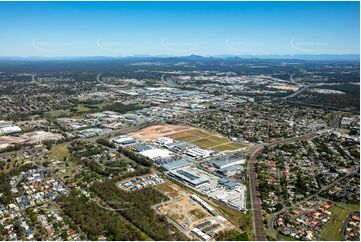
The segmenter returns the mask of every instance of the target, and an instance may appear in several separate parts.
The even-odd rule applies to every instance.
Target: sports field
[[[245,147],[245,146],[239,143],[233,142],[219,135],[213,134],[209,132],[198,129],[189,129],[170,135],[166,136],[175,140],[180,140],[189,142],[203,148],[208,149],[219,151],[231,151],[239,149]]]
[[[156,125],[145,128],[135,132],[129,133],[129,135],[148,141],[152,141],[157,139],[161,137],[168,137],[177,140],[186,141],[206,149],[211,149],[217,151],[233,151],[245,147],[245,145],[239,143],[233,142],[221,136],[222,135],[215,134],[205,130],[188,126],[180,125],[170,125],[167,124],[163,125]]]

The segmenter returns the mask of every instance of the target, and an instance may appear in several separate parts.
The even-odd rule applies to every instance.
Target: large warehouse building
[[[14,133],[22,132],[21,128],[17,126],[11,122],[5,121],[0,121],[0,135],[2,135]]]
[[[170,151],[166,149],[158,148],[153,148],[155,149],[150,149],[140,152],[140,154],[149,158],[153,160],[157,159],[161,159],[168,158],[172,156],[173,156],[173,152]]]
[[[177,159],[176,159],[163,163],[161,166],[161,168],[168,171],[180,168],[187,166],[189,166],[191,163],[191,161],[181,158]]]
[[[242,165],[245,163],[245,159],[243,155],[239,156],[240,155],[227,155],[212,159],[207,162],[210,164],[211,164],[218,169],[224,169],[224,168],[236,165]]]
[[[180,168],[182,169],[174,170],[170,171],[169,174],[171,176],[190,185],[194,187],[196,187],[202,184],[210,182],[208,178],[192,169],[186,168]]]

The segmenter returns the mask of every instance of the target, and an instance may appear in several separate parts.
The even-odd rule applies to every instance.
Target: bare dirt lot
[[[207,221],[209,221],[214,224],[218,224],[218,226],[214,226],[213,233],[217,233],[223,230],[231,229],[233,226],[229,221],[225,221],[219,222],[217,218],[213,216],[208,212],[201,206],[196,202],[190,198],[192,194],[185,190],[184,190],[176,184],[169,182],[158,185],[157,187],[159,190],[171,197],[171,199],[161,205],[157,208],[160,212],[168,217],[174,221],[187,231],[190,235],[192,229]]]
[[[190,126],[174,125],[155,125],[140,130],[136,132],[129,133],[129,135],[142,139],[146,141],[152,141],[157,139],[161,137],[167,136],[178,133],[183,131],[192,130],[196,130],[196,128],[188,127]]]

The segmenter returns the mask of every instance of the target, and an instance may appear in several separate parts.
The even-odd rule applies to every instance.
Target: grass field
[[[331,209],[332,213],[333,213],[330,220],[325,226],[323,230],[321,232],[321,238],[322,240],[333,241],[338,241],[342,240],[341,233],[341,231],[347,218],[349,214],[356,211],[360,211],[360,209],[359,205],[353,204],[340,203],[336,203]]]
[[[59,160],[63,160],[65,158],[69,156],[69,151],[67,147],[63,145],[54,145],[51,149],[51,156],[54,158]]]
[[[71,116],[72,112],[71,113],[70,109],[60,109],[58,110],[54,110],[50,112],[48,112],[48,114],[51,118],[55,118],[62,117]],[[90,109],[82,105],[78,105],[78,106],[74,108],[80,113],[84,113],[90,111]]]
[[[48,115],[52,118],[56,118],[65,116],[69,116],[70,114],[68,110],[60,109],[58,110],[54,110],[48,113]]]
[[[245,147],[245,146],[239,143],[232,142],[227,139],[223,137],[200,130],[193,129],[191,130],[181,131],[181,132],[170,135],[167,137],[177,140],[186,141],[206,149],[210,149],[218,151],[230,151],[239,149]]]

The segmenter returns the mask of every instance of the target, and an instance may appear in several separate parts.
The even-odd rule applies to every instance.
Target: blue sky
[[[186,55],[190,54],[209,55],[225,54],[238,55],[282,54],[357,54],[360,50],[359,2],[57,2],[0,2],[0,56],[109,56],[148,55]]]

